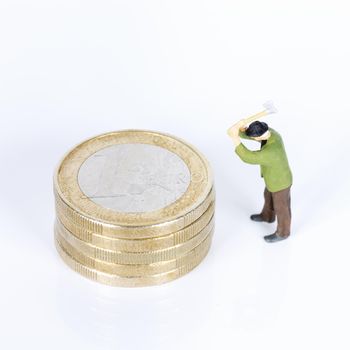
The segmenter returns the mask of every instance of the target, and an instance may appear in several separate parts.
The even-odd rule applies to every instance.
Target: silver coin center
[[[85,196],[101,206],[120,212],[137,212],[137,213],[154,211],[166,207],[181,197],[186,191],[190,183],[190,171],[184,161],[176,154],[158,146],[143,144],[118,144],[103,149],[95,153],[85,160],[78,173],[78,183]]]

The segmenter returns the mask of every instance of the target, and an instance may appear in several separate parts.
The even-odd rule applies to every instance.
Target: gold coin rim
[[[56,220],[72,234],[79,239],[102,249],[117,250],[128,252],[146,252],[150,250],[154,250],[165,249],[181,243],[183,243],[195,236],[200,231],[206,227],[215,214],[215,203],[212,202],[206,212],[194,222],[182,229],[173,233],[157,237],[138,239],[126,239],[97,234],[77,225],[70,220],[65,215],[58,213]]]
[[[183,229],[194,222],[205,213],[211,204],[215,202],[215,188],[212,188],[208,196],[196,209],[177,219],[172,221],[148,226],[141,226],[125,227],[106,224],[86,217],[77,212],[72,208],[68,206],[64,203],[56,192],[54,192],[55,198],[56,212],[58,216],[64,215],[69,220],[77,226],[100,235],[108,237],[126,239],[144,239],[148,238],[159,237],[173,233]]]
[[[131,265],[110,263],[97,260],[85,255],[70,244],[62,237],[56,238],[57,242],[64,251],[78,262],[86,267],[94,269],[98,271],[116,275],[123,277],[140,277],[153,275],[170,271],[192,263],[193,260],[197,259],[198,255],[202,255],[206,248],[208,243],[207,241],[212,239],[213,234],[211,232],[202,242],[189,252],[178,259],[176,259],[149,264],[137,264]]]
[[[61,248],[58,242],[55,239],[55,245],[58,253],[67,266],[76,272],[85,277],[96,282],[97,282],[111,286],[122,287],[144,287],[158,285],[172,281],[190,272],[204,260],[210,250],[211,242],[210,239],[208,245],[203,252],[203,256],[199,256],[197,260],[192,262],[192,263],[170,271],[168,272],[162,273],[144,277],[122,277],[114,274],[110,274],[90,268],[80,263],[63,250]]]
[[[206,227],[189,240],[183,243],[164,249],[142,252],[127,252],[103,249],[81,240],[72,235],[63,225],[61,225],[56,221],[54,230],[56,239],[63,238],[77,250],[88,257],[101,261],[118,264],[149,264],[177,259],[186,254],[202,242],[214,229],[214,217]]]
[[[210,165],[204,156],[195,148],[179,138],[168,134],[146,130],[122,130],[99,135],[84,141],[67,153],[55,171],[54,180],[54,188],[62,202],[87,220],[116,227],[151,226],[174,221],[195,210],[208,196],[213,186],[213,176]],[[162,147],[178,155],[187,165],[191,174],[191,181],[184,195],[173,203],[159,210],[141,213],[121,213],[102,207],[86,197],[80,188],[77,179],[79,168],[88,157],[100,150],[113,145],[127,143],[141,143],[154,145]]]

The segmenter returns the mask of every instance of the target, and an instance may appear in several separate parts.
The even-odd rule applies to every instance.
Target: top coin
[[[190,145],[175,137],[158,132],[138,130],[126,130],[101,135],[83,142],[68,153],[61,162],[55,174],[55,190],[64,204],[81,215],[101,223],[121,228],[130,227],[157,225],[175,220],[196,209],[207,199],[213,186],[213,179],[209,164],[200,152]]]

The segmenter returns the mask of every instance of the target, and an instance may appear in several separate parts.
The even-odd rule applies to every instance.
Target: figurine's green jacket
[[[293,180],[292,173],[290,169],[282,138],[276,131],[270,128],[269,130],[271,135],[260,151],[249,151],[242,143],[236,147],[235,151],[242,161],[251,164],[259,164],[261,167],[261,175],[264,179],[267,189],[271,192],[278,192],[291,186]],[[252,139],[242,132],[240,132],[240,138]]]

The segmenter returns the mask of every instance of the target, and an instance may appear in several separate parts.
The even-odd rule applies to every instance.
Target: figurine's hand
[[[239,133],[239,131],[245,131],[245,127],[246,123],[244,119],[241,120],[235,124],[230,128],[229,128],[227,132],[230,137],[234,137],[238,135]]]
[[[240,131],[244,131],[246,128],[246,121],[247,120],[244,119],[240,120],[238,123],[234,124],[238,126],[237,127]]]

